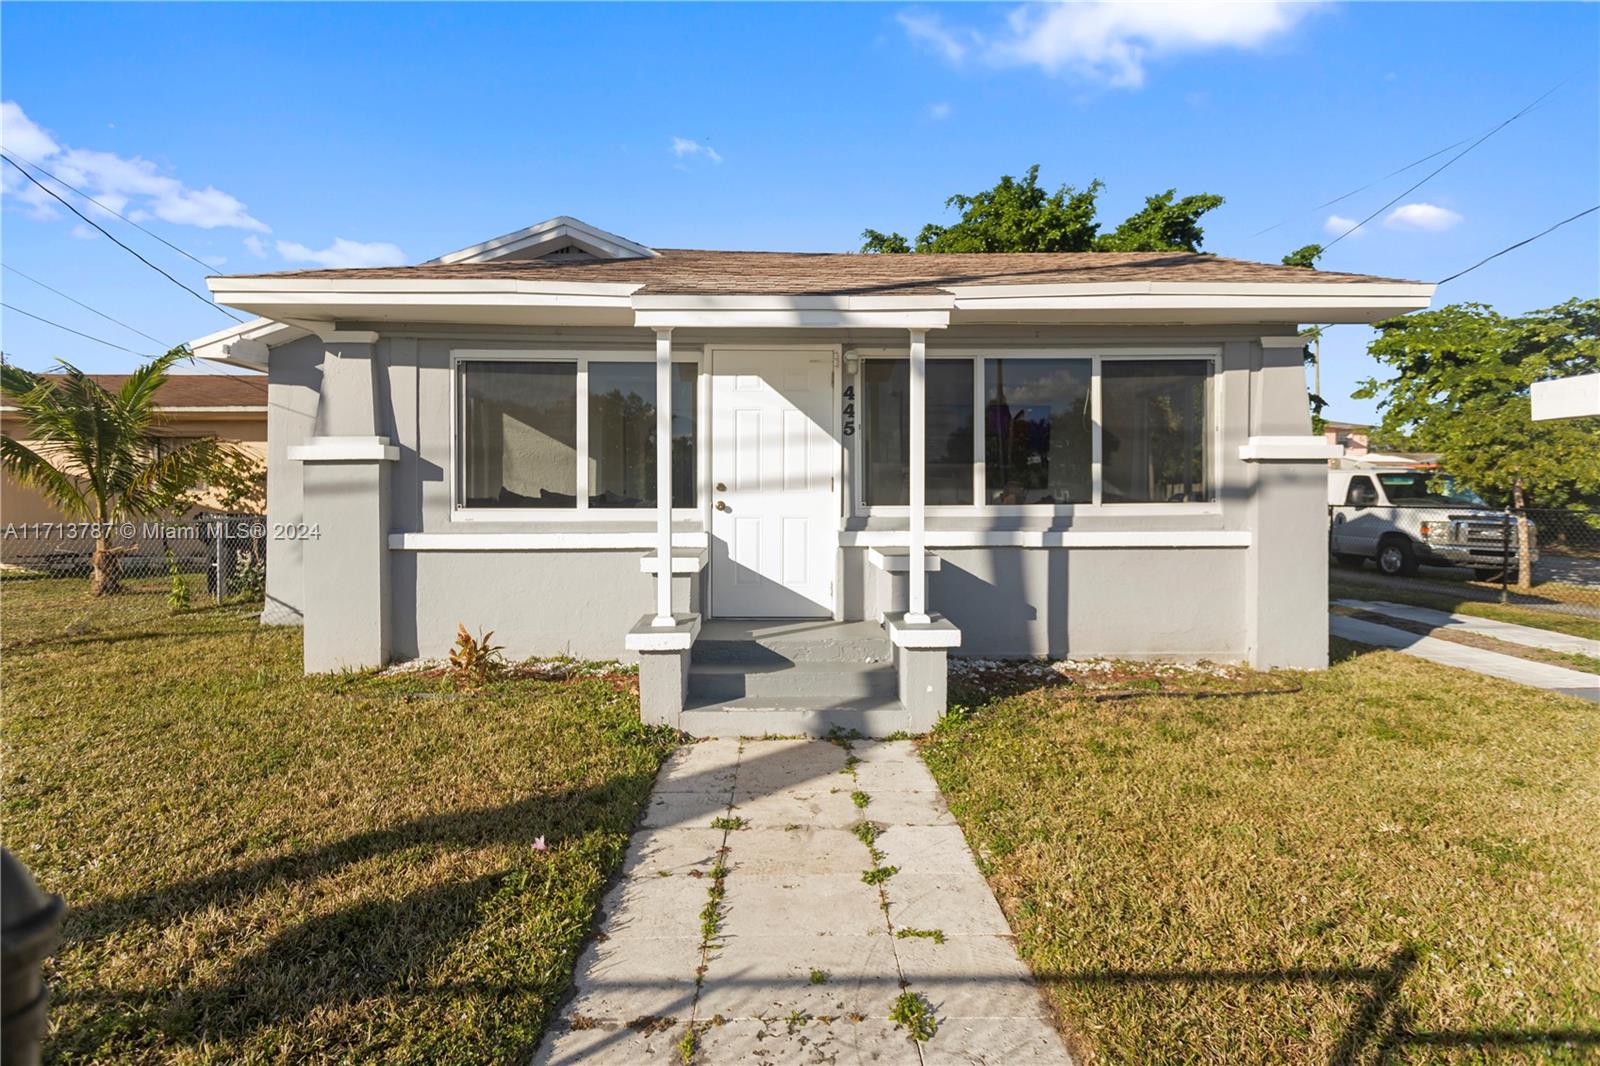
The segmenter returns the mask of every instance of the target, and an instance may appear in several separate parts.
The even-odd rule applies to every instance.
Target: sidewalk
[[[1071,1063],[1028,970],[1017,958],[1007,924],[934,783],[909,742],[763,741],[718,740],[685,745],[664,766],[618,883],[602,901],[603,929],[578,961],[575,994],[554,1019],[534,1062],[540,1066],[575,1063],[683,1063],[686,1035],[692,1063],[995,1064]],[[889,1017],[903,991],[921,999],[938,1028],[926,1042],[914,1042]]]
[[[1399,650],[1427,660],[1534,687],[1600,702],[1600,675],[1523,659],[1336,614],[1329,614],[1329,630],[1331,635],[1360,643]]]
[[[1524,646],[1564,653],[1600,657],[1600,641],[1523,625],[1380,600],[1336,599],[1333,604],[1441,628],[1450,628]]]

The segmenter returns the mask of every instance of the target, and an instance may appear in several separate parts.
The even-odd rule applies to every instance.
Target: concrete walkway
[[[1329,628],[1331,635],[1360,643],[1395,649],[1427,660],[1534,687],[1600,702],[1600,675],[1523,659],[1433,637],[1423,636],[1393,627],[1330,613]]]
[[[909,742],[756,741],[715,740],[680,747],[660,773],[641,827],[630,843],[621,880],[604,897],[602,931],[578,960],[575,996],[561,1008],[535,1058],[536,1065],[681,1063],[684,1035],[693,1032],[693,1063],[982,1064],[1071,1063],[1027,968],[1017,959],[1008,926],[932,779]],[[931,1040],[914,1042],[888,1018],[903,991],[920,997],[938,1023]]]
[[[1524,646],[1564,653],[1600,657],[1600,641],[1507,622],[1380,600],[1336,599],[1333,604],[1430,626],[1436,629],[1443,628],[1470,633]]]

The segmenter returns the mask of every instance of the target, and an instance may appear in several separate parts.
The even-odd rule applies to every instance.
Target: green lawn
[[[3,686],[4,842],[70,907],[62,948],[46,974],[54,988],[46,1055],[60,1061],[513,1063],[530,1056],[592,922],[598,895],[616,865],[671,738],[641,728],[631,678],[502,682],[470,695],[423,676],[302,677],[299,630],[258,627],[251,607],[207,608],[175,616],[165,606],[166,578],[109,601],[91,601],[81,581],[0,579],[0,682]]]
[[[1600,714],[1595,704],[1546,694],[1389,653],[1336,644],[1337,662],[1328,673],[1141,678],[1138,668],[1100,682],[1118,697],[1097,700],[1082,684],[1039,687],[997,698],[953,688],[971,709],[939,730],[922,748],[1067,1032],[1086,1061],[1100,1063],[1596,1062],[1600,1057]],[[1148,694],[1157,685],[1228,693],[1212,700]]]
[[[1337,569],[1330,572],[1330,597],[1370,600],[1385,600],[1491,619],[1600,640],[1600,619],[1565,613],[1546,607],[1505,604],[1474,599],[1461,590],[1472,586],[1451,587],[1449,583],[1414,579],[1387,579],[1382,583],[1344,579]],[[1600,608],[1600,596],[1591,588],[1579,603]]]

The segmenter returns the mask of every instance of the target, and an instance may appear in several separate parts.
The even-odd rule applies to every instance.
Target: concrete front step
[[[742,662],[694,662],[689,669],[689,698],[696,702],[723,701],[762,697],[812,697],[819,701],[858,700],[864,698],[894,698],[898,692],[898,674],[890,662],[821,662],[809,661],[772,663],[746,661]]]
[[[761,664],[776,666],[794,663],[861,663],[888,662],[891,657],[890,642],[882,626],[875,622],[837,622],[830,620],[740,620],[716,619],[704,623],[693,647],[692,661],[696,663]]]
[[[866,737],[883,737],[909,731],[911,723],[908,711],[896,697],[873,697],[835,700],[790,696],[749,697],[733,700],[696,700],[691,696],[681,715],[679,727],[694,737],[826,736],[835,731],[854,732]]]

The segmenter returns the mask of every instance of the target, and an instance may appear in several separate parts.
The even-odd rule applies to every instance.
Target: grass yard
[[[1404,578],[1375,580],[1369,574],[1363,579],[1354,579],[1337,569],[1330,572],[1330,597],[1390,601],[1496,620],[1600,640],[1600,618],[1564,613],[1549,606],[1506,604],[1471,598],[1475,594],[1490,595],[1466,584],[1454,589],[1447,583]],[[1587,599],[1579,602],[1600,607],[1594,589],[1587,589]]]
[[[57,1061],[512,1063],[529,1057],[589,928],[599,893],[617,863],[671,738],[641,728],[631,678],[503,682],[461,694],[445,680],[415,676],[302,677],[299,631],[256,626],[253,607],[206,608],[175,616],[167,609],[165,577],[109,601],[90,601],[84,581],[0,579],[0,682],[3,686],[4,843],[70,905],[61,951],[46,973],[54,989],[46,1054]]]
[[[1099,682],[1109,698],[1093,698],[1082,679],[989,697],[951,684],[968,706],[922,748],[1079,1056],[1091,1063],[1226,1063],[1595,1062],[1600,1059],[1600,718],[1594,705],[1444,668],[1405,656],[1336,642],[1336,664],[1327,673],[1155,679],[1137,670]],[[1149,692],[1174,686],[1225,693],[1205,700]]]

